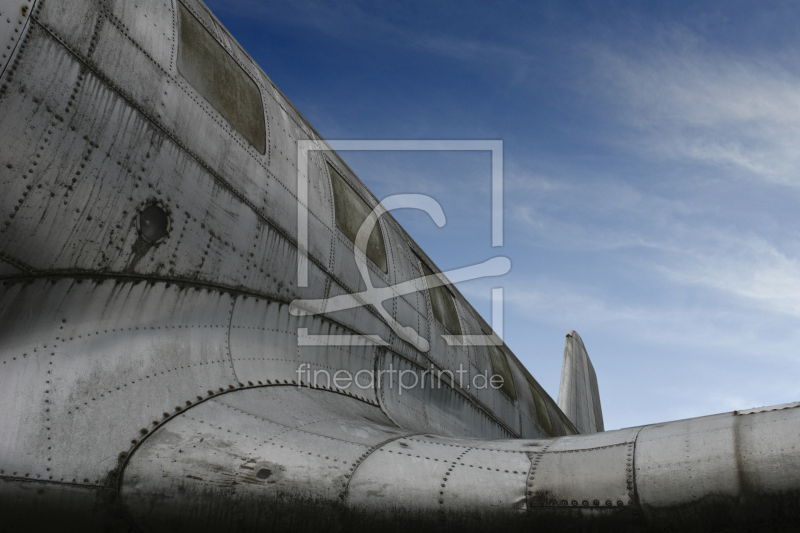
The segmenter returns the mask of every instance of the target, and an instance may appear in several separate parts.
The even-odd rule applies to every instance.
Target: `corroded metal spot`
[[[254,464],[253,463],[252,468],[255,473],[255,478],[260,481],[263,481],[269,484],[279,483],[285,478],[285,467],[276,463],[265,461],[259,461]]]
[[[150,203],[141,210],[137,221],[137,225],[140,236],[147,242],[151,244],[159,244],[165,240],[168,235],[170,223],[168,214],[162,206],[156,203]]]

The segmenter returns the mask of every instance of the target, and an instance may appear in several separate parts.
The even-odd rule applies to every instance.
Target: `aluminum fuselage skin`
[[[796,404],[586,435],[566,435],[575,428],[512,353],[503,347],[516,390],[477,389],[449,379],[437,388],[421,385],[401,392],[378,379],[370,388],[312,380],[297,370],[303,365],[318,371],[467,370],[466,381],[493,368],[485,346],[448,346],[426,290],[390,299],[384,307],[399,324],[414,328],[431,346],[425,353],[398,337],[375,309],[366,306],[314,316],[293,316],[289,303],[363,291],[351,241],[337,225],[330,171],[333,167],[368,207],[379,202],[332,150],[313,151],[308,157],[308,285],[298,287],[298,141],[325,142],[198,0],[0,0],[0,148],[0,403],[0,530],[22,531],[51,524],[63,530],[208,531],[412,530],[705,531],[790,527],[800,519],[800,411]],[[386,265],[369,262],[371,284],[381,288],[417,278],[434,265],[390,215],[379,220]],[[202,88],[203,65],[180,49],[189,21],[196,21],[224,53],[242,100],[258,103],[263,118],[233,113],[241,101],[228,101],[223,80]],[[300,329],[311,335],[380,335],[389,345],[330,346],[301,342]],[[483,334],[489,327],[456,290],[452,292],[459,328],[466,334]],[[166,215],[165,235],[149,240],[142,213],[154,206]],[[544,399],[546,414],[536,408],[534,388]],[[603,425],[599,410],[588,427]]]

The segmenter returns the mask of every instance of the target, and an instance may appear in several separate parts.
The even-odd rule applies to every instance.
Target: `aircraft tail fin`
[[[596,374],[581,337],[574,330],[570,330],[566,337],[563,364],[558,399],[558,406],[575,426],[581,434],[603,432],[604,428],[598,385]]]

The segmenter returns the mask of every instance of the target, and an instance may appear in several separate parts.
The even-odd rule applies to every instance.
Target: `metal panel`
[[[325,313],[325,317],[344,325],[359,333],[366,335],[376,335],[385,340],[391,339],[392,332],[387,323],[382,320],[370,305],[363,305],[339,311],[329,311]],[[353,294],[355,291],[343,287],[334,281],[329,281],[328,293],[325,297],[330,298],[346,294]]]
[[[533,465],[528,485],[528,502],[533,507],[580,507],[584,508],[617,507],[635,505],[633,470],[633,458],[636,430],[622,430],[603,434],[602,438],[583,437],[579,438],[564,438],[556,440],[544,450],[530,453]]]
[[[310,257],[314,258],[329,272],[332,268],[334,243],[337,232],[334,219],[333,206],[333,195],[326,167],[327,163],[322,153],[318,151],[313,151],[308,153],[308,192],[307,201],[309,213],[308,220],[308,253]],[[287,215],[295,220],[299,200],[289,200],[288,205],[282,208],[288,211]],[[285,198],[289,198],[288,192],[283,190],[281,195]],[[293,235],[297,235],[296,227],[292,226]],[[324,293],[318,292],[315,297],[319,297]],[[272,188],[277,191],[277,186]]]
[[[24,34],[35,3],[30,0],[17,1],[11,0],[2,0],[0,3],[0,77],[4,73],[8,65],[11,61],[13,54],[21,40]]]
[[[658,506],[679,506],[699,499],[710,491],[723,496],[734,496],[738,489],[736,456],[733,452],[734,446],[730,415],[722,415],[644,427],[639,436],[636,453],[636,475],[639,482],[639,493],[643,504]]]
[[[471,448],[462,446],[457,440],[439,439],[435,441],[422,437],[415,437],[395,440],[378,449],[359,466],[349,484],[346,502],[349,507],[388,521],[397,514],[414,513],[424,516],[432,511],[438,512],[443,494],[453,468]]]
[[[103,15],[96,0],[44,1],[40,0],[34,12],[34,19],[42,26],[57,36],[72,52],[84,57],[88,54],[93,44],[96,28]]]
[[[235,392],[210,400],[184,412],[147,438],[131,456],[124,473],[121,499],[139,527],[147,529],[169,528],[174,531],[228,529],[233,525],[238,531],[272,528],[330,527],[339,515],[336,509],[352,472],[372,446],[404,435],[375,408],[356,400],[332,393],[292,387],[269,387]]]
[[[176,47],[178,22],[173,8],[175,4],[173,1],[155,0],[138,0],[134,2],[123,0],[101,0],[100,6],[103,13],[110,21],[114,25],[131,39],[141,51],[149,57],[163,69],[168,72],[172,72],[176,57]]]
[[[799,409],[787,408],[751,410],[745,414],[730,413],[644,427],[641,431],[636,448],[636,485],[646,519],[651,523],[662,524],[665,529],[711,531],[737,527],[744,530],[768,523],[779,524],[795,522],[799,519],[797,503],[797,488],[800,483],[800,454],[795,443],[800,435],[798,420]]]
[[[18,267],[11,264],[6,261],[0,260],[0,277],[8,277],[15,276],[24,275],[26,272]]]
[[[399,426],[419,431],[429,431],[440,435],[469,437],[486,436],[493,438],[511,437],[511,432],[502,426],[486,411],[482,409],[465,393],[457,390],[459,375],[453,375],[455,381],[451,382],[448,374],[442,372],[440,380],[439,369],[435,369],[431,375],[431,368],[418,365],[391,352],[383,351],[377,367],[379,376],[379,396],[381,407]],[[404,372],[404,387],[400,387],[398,381]]]
[[[428,340],[428,325],[424,309],[426,304],[424,296],[419,293],[412,293],[407,295],[390,299],[385,302],[385,306],[389,308],[388,311],[393,314],[396,321],[403,327],[410,327],[423,339]],[[411,344],[403,341],[398,335],[394,336],[395,341],[392,345],[392,348],[405,354],[411,357],[415,357],[418,352],[416,348]]]
[[[116,469],[119,454],[128,450],[132,442],[168,415],[207,395],[208,390],[235,386],[226,344],[232,300],[228,294],[145,282],[79,281],[65,279],[52,283],[46,280],[3,286],[0,307],[2,330],[2,404],[15,407],[6,413],[0,443],[3,474],[21,478],[52,480],[91,485],[105,485],[113,482],[111,472]]]
[[[369,380],[375,365],[372,346],[365,343],[359,346],[344,346],[323,342],[315,343],[310,340],[314,335],[343,335],[353,332],[320,317],[296,317],[289,314],[289,305],[251,297],[239,297],[233,311],[230,334],[231,354],[237,378],[244,383],[300,383],[328,388],[335,385],[333,378],[338,371],[343,371],[360,380],[361,386],[357,386],[356,381],[349,381],[347,386],[342,389],[359,398],[376,403],[375,388]],[[298,337],[298,328],[307,328],[307,337]],[[369,374],[358,375],[363,371]]]
[[[526,483],[531,461],[525,452],[519,451],[488,449],[480,446],[471,449],[465,454],[461,455],[460,461],[453,470],[447,483],[443,500],[445,509],[457,509],[466,510],[480,517],[504,512],[508,513],[525,511],[527,507],[526,492]]]

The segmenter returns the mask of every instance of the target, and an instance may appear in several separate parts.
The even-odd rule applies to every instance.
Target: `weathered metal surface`
[[[580,433],[585,434],[605,431],[604,427],[597,378],[594,368],[581,338],[575,331],[571,330],[566,337],[562,370],[558,400],[559,407]]]
[[[6,261],[0,260],[0,277],[9,277],[23,275],[25,274],[25,271],[18,267]]]
[[[514,436],[512,430],[503,424],[500,418],[467,395],[459,385],[459,375],[426,366],[421,366],[391,352],[383,351],[377,365],[379,373],[378,392],[381,407],[399,426],[419,431],[451,436],[499,438]]]
[[[33,0],[25,0],[11,1],[7,0],[0,3],[0,76],[4,74],[19,43],[21,38],[24,33],[34,5]]]
[[[376,390],[370,383],[369,376],[375,365],[373,347],[367,343],[351,346],[340,346],[312,341],[314,335],[346,335],[348,331],[336,323],[317,317],[295,317],[289,314],[289,306],[283,303],[245,296],[240,296],[233,307],[230,330],[230,352],[236,377],[240,382],[253,384],[284,383],[297,384],[341,391],[372,403],[377,403]],[[341,370],[357,378],[342,387],[337,387],[336,374]],[[298,334],[299,328],[305,328],[307,332],[305,336]]]
[[[780,523],[798,521],[800,510],[798,485],[800,481],[800,450],[797,443],[800,436],[800,409],[794,407],[744,414],[729,413],[646,427],[641,430],[636,446],[635,469],[636,483],[641,505],[648,521],[659,524],[666,530],[684,527],[686,531],[712,531],[729,527],[754,528],[764,523]]]
[[[577,437],[566,437],[549,443],[541,452],[528,452],[533,462],[532,472],[528,482],[528,500],[531,507],[579,507],[588,508],[635,506],[633,471],[633,453],[638,428],[630,430],[623,430],[604,433],[595,436]]]
[[[490,327],[455,289],[434,307],[429,290],[385,300],[387,316],[416,331],[431,347],[426,353],[396,335],[378,310],[367,306],[310,316],[292,316],[289,304],[298,299],[322,299],[365,289],[350,240],[337,226],[331,163],[366,206],[378,201],[332,150],[312,151],[308,163],[308,284],[297,286],[297,141],[325,142],[200,2],[151,0],[0,0],[0,39],[6,39],[0,79],[0,383],[0,529],[21,530],[61,523],[87,530],[118,529],[130,519],[139,531],[262,529],[400,531],[414,529],[601,531],[696,531],[787,526],[800,520],[800,457],[795,449],[800,416],[795,404],[615,432],[576,436],[560,409],[505,346],[503,350],[515,392],[465,386],[493,366],[486,346],[448,346],[443,334],[484,334]],[[179,70],[181,9],[204,28],[206,43],[254,84],[266,130],[248,137],[235,115]],[[379,221],[386,265],[367,264],[371,285],[381,288],[421,277],[431,261],[389,214]],[[312,372],[405,370],[419,383],[402,389],[380,377],[367,387],[341,386],[297,372],[303,364]],[[386,345],[330,346],[324,335],[385,338]],[[591,392],[587,421],[600,430],[599,396]],[[431,388],[430,371],[454,375]],[[583,380],[593,376],[587,357]]]
[[[166,417],[222,388],[237,387],[228,351],[228,332],[233,299],[223,291],[139,281],[62,279],[21,281],[0,287],[0,334],[4,348],[0,376],[0,403],[5,406],[0,439],[0,467],[2,475],[20,479],[50,480],[92,486],[112,486],[111,473],[117,469],[119,455]]]
[[[289,386],[273,386],[221,395],[181,414],[149,437],[132,456],[125,470],[121,491],[122,504],[138,526],[145,530],[189,531],[282,529],[307,530],[313,527],[324,527],[330,530],[343,529],[336,517],[350,477],[360,459],[373,445],[408,434],[395,426],[374,406],[333,393]]]

